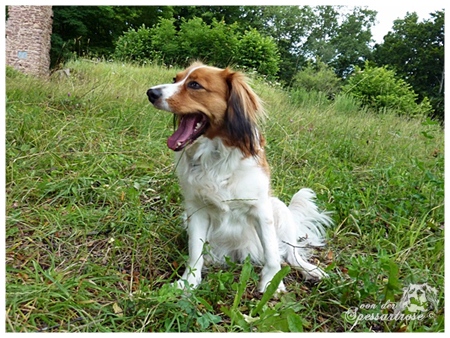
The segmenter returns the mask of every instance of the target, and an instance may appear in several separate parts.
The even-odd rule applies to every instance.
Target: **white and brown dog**
[[[270,172],[264,151],[265,141],[258,128],[257,122],[264,114],[260,100],[247,83],[244,75],[239,72],[211,67],[197,62],[175,76],[173,84],[163,84],[150,88],[147,92],[149,100],[155,107],[176,114],[179,128],[167,140],[168,147],[176,152],[176,169],[184,196],[185,218],[189,239],[189,257],[186,270],[177,284],[181,289],[187,286],[196,287],[201,281],[201,271],[205,260],[224,263],[226,256],[239,262],[250,256],[252,261],[263,266],[259,288],[262,293],[280,268],[283,260],[295,267],[299,267],[306,278],[318,279],[327,275],[318,267],[308,262],[310,247],[324,245],[324,226],[332,224],[328,214],[320,211],[314,202],[315,194],[311,189],[302,189],[294,195],[288,207],[278,199],[270,195]],[[282,281],[278,286],[278,291],[284,291],[285,287]],[[205,254],[204,246],[208,242],[209,249]]]

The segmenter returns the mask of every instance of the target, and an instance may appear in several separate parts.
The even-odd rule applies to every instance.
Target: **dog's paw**
[[[191,288],[191,286],[189,285],[187,280],[183,279],[180,279],[170,284],[173,286],[173,287],[184,290]]]
[[[181,289],[187,290],[191,289],[195,289],[200,283],[201,282],[201,278],[195,278],[191,273],[186,279],[184,276],[172,284],[173,286],[178,288]]]
[[[180,279],[176,281],[169,284],[170,286],[171,287],[175,289],[179,292],[185,296],[190,297],[192,294],[194,287],[188,284],[187,280]]]
[[[286,292],[286,288],[283,281],[281,281],[278,286],[274,294],[274,298],[278,298],[278,294],[279,295]],[[261,281],[258,286],[258,291],[262,293],[264,293],[271,282],[272,281]]]
[[[282,294],[287,292],[286,288],[283,281],[281,281],[280,284],[279,284],[277,289],[273,296],[276,299],[278,299]]]
[[[317,280],[317,281],[328,277],[328,274],[318,267],[314,267],[314,268],[306,270],[306,269],[302,271],[302,273],[306,280]]]

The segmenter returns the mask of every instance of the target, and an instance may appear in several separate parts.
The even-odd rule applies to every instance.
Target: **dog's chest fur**
[[[253,157],[243,158],[241,151],[236,148],[226,147],[222,142],[220,138],[210,139],[202,137],[182,153],[178,154],[176,162],[178,174],[185,198],[189,202],[195,202],[200,207],[213,207],[225,211],[235,207],[254,204],[261,197],[261,193],[268,194],[268,178]]]

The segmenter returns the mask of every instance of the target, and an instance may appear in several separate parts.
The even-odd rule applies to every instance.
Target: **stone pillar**
[[[49,75],[51,38],[53,18],[52,6],[8,6],[8,19],[6,23],[6,64],[18,70],[27,74],[47,77]]]

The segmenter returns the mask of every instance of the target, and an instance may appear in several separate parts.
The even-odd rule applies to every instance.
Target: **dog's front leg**
[[[270,201],[266,201],[268,202],[260,204],[255,207],[256,229],[263,248],[265,262],[261,274],[261,280],[258,288],[260,292],[264,292],[275,275],[281,268],[280,256],[279,252],[278,239],[275,228],[272,207]],[[278,292],[285,292],[285,287],[283,281],[281,281],[277,288]]]
[[[185,288],[187,285],[194,288],[200,284],[202,278],[201,276],[201,272],[204,260],[203,255],[203,247],[206,241],[206,237],[209,224],[208,216],[198,210],[191,215],[187,217],[187,227],[189,247],[188,249],[189,253],[189,257],[186,266],[186,268],[180,280],[176,281],[179,288]]]

